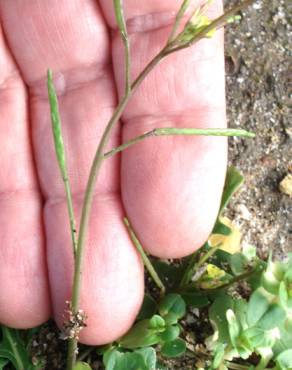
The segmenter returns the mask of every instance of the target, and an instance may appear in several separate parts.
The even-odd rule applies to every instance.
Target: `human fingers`
[[[33,142],[38,173],[45,202],[44,216],[50,284],[54,315],[59,325],[62,325],[65,302],[71,298],[73,261],[69,227],[63,186],[56,161],[50,123],[48,102],[45,85],[46,70],[49,66],[55,73],[55,81],[59,100],[63,131],[68,157],[68,167],[74,200],[74,207],[79,219],[82,201],[90,166],[96,147],[106,123],[110,117],[116,104],[116,92],[112,77],[108,32],[96,1],[90,0],[59,1],[55,0],[18,0],[14,1],[2,0],[0,6],[2,19],[9,44],[29,88],[29,92]],[[96,191],[85,258],[81,300],[80,306],[88,316],[87,327],[81,334],[81,341],[92,344],[99,344],[109,342],[121,335],[130,327],[140,306],[143,296],[143,268],[135,250],[130,241],[122,222],[123,212],[120,198],[119,175],[119,159],[115,158],[110,160],[104,165]],[[118,145],[120,132],[118,127],[108,145],[112,146]]]
[[[122,156],[121,184],[123,201],[127,214],[145,249],[152,254],[161,257],[177,258],[187,255],[203,244],[211,231],[217,215],[225,176],[227,153],[227,143],[225,138],[197,137],[164,137],[149,139],[126,150]],[[225,110],[223,40],[221,31],[213,39],[201,41],[195,46],[171,56],[157,67],[140,87],[128,106],[123,116],[123,142],[157,127],[226,127]],[[147,63],[165,44],[171,29],[175,14],[181,4],[179,0],[146,0],[138,2],[133,0],[125,0],[124,4],[130,38],[132,61],[132,78],[136,77]],[[101,0],[108,24],[113,29],[112,48],[114,69],[119,93],[123,93],[123,46],[116,28],[112,2]],[[217,17],[222,11],[222,1],[216,0],[210,10],[210,17]]]
[[[50,314],[50,302],[47,272],[45,257],[44,240],[42,217],[42,201],[34,166],[29,128],[28,116],[27,93],[19,72],[10,54],[0,24],[0,134],[1,142],[0,165],[0,313],[0,322],[8,326],[22,328],[36,326],[47,320]]]

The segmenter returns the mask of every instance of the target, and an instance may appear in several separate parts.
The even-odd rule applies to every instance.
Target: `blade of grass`
[[[77,246],[76,224],[73,207],[72,194],[68,174],[66,162],[66,157],[64,144],[61,125],[61,121],[59,112],[57,95],[53,84],[53,80],[52,71],[48,69],[47,76],[47,84],[50,107],[51,118],[54,141],[55,149],[58,162],[64,184],[66,193],[66,198],[68,211],[69,215],[71,235],[72,241],[74,258],[76,256]]]
[[[213,128],[207,129],[185,128],[156,128],[152,130],[134,138],[104,154],[104,157],[107,158],[112,156],[146,139],[151,137],[180,135],[183,136],[220,136],[235,137],[233,136],[251,138],[255,137],[255,134],[245,130],[235,129],[219,129]]]
[[[124,218],[124,222],[126,226],[132,241],[139,253],[142,259],[145,266],[153,280],[161,292],[161,295],[164,295],[165,291],[165,287],[158,274],[157,273],[148,257],[144,251],[142,246],[130,224],[127,218]]]

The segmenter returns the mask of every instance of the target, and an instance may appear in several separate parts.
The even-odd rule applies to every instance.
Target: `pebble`
[[[292,174],[288,174],[280,183],[279,186],[280,191],[285,194],[291,196],[292,196]]]

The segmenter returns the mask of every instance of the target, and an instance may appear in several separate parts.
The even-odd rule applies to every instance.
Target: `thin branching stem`
[[[95,186],[104,156],[103,152],[108,142],[112,130],[119,120],[125,108],[131,97],[141,83],[157,64],[162,60],[164,49],[154,57],[133,83],[130,89],[124,95],[112,117],[107,125],[97,149],[91,168],[89,178],[86,189],[81,216],[77,249],[74,270],[72,296],[72,310],[73,314],[77,313],[79,309],[79,305],[83,271],[82,270],[85,244],[87,233],[89,220],[94,194],[94,190]],[[67,370],[72,370],[76,362],[77,346],[77,338],[73,338],[69,340],[67,362]]]
[[[124,45],[125,55],[125,93],[126,95],[129,91],[130,93],[131,85],[131,67],[130,46],[130,42],[127,30],[126,22],[123,9],[123,1],[121,0],[114,0],[114,7],[116,19],[121,37]]]
[[[254,133],[249,132],[245,130],[235,129],[220,129],[212,128],[208,129],[186,128],[179,128],[171,127],[169,128],[156,128],[139,136],[136,137],[121,145],[104,154],[104,157],[107,158],[112,156],[146,139],[151,137],[168,136],[173,136],[177,135],[182,136],[211,136],[244,137],[248,137],[250,138],[255,136]]]
[[[161,295],[164,295],[166,290],[164,285],[149,259],[142,246],[134,231],[127,218],[124,218],[124,222],[128,230],[131,239],[136,248],[140,255],[147,270],[155,283],[160,290],[161,291]]]
[[[94,194],[95,185],[104,159],[104,151],[109,140],[112,130],[119,120],[124,110],[132,96],[142,82],[151,71],[167,56],[181,49],[187,48],[206,36],[210,31],[219,27],[225,24],[229,17],[235,14],[245,6],[251,4],[254,0],[248,0],[236,7],[214,21],[202,31],[197,34],[191,41],[182,45],[176,46],[174,41],[166,45],[148,64],[132,84],[130,88],[126,84],[125,93],[117,107],[112,117],[108,123],[98,146],[91,168],[84,198],[81,216],[74,270],[72,297],[72,313],[77,314],[79,310],[79,305],[82,280],[82,272],[85,244]],[[67,370],[72,370],[76,362],[77,346],[77,338],[69,340],[69,345],[67,361]],[[123,19],[117,19],[119,27],[124,37],[128,38],[127,34],[123,30],[125,24]],[[129,59],[125,66],[126,81],[128,81],[130,76]],[[126,56],[130,57],[128,40],[124,43],[126,47]],[[121,1],[114,0],[114,5],[118,7],[121,6]],[[121,16],[121,12],[117,15]]]

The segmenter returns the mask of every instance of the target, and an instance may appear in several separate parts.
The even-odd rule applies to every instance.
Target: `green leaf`
[[[234,303],[233,299],[229,296],[225,294],[223,294],[216,299],[211,306],[209,310],[209,317],[211,321],[216,327],[218,331],[218,341],[222,343],[229,343],[230,340],[228,324],[226,316],[226,312],[230,309],[234,309]]]
[[[153,345],[159,343],[160,339],[158,330],[150,328],[150,319],[145,319],[135,324],[129,332],[125,335],[118,341],[120,345],[124,348],[132,349],[141,347],[145,347]]]
[[[156,356],[156,352],[153,348],[149,347],[151,348],[142,348],[135,351],[137,353],[141,355],[147,367],[147,369],[151,370],[156,368],[156,364],[157,360]]]
[[[10,361],[13,365],[16,370],[34,370],[39,369],[39,366],[34,366],[32,363],[28,353],[25,346],[19,334],[18,330],[11,329],[1,325],[2,335],[2,340],[0,343],[0,359],[6,359]]]
[[[285,311],[280,305],[276,304],[270,304],[269,308],[257,323],[257,326],[262,328],[266,330],[270,330],[278,326],[285,321],[286,313]]]
[[[237,348],[237,340],[240,334],[240,325],[237,320],[233,311],[234,310],[228,309],[226,313],[226,317],[228,322],[229,335],[230,337],[232,345],[233,343],[234,348]]]
[[[287,306],[289,299],[289,297],[287,289],[284,281],[283,280],[280,284],[279,289],[279,299],[282,306],[285,307]]]
[[[196,292],[192,293],[184,293],[183,292],[182,297],[187,305],[192,307],[193,308],[202,308],[208,306],[208,305],[210,302],[207,296],[206,295],[199,292]]]
[[[267,331],[261,328],[255,327],[251,327],[253,328],[249,328],[244,332],[243,337],[248,341],[249,345],[249,347],[253,349],[254,352],[257,348],[263,347],[261,348],[272,348],[277,340],[279,339],[281,334],[279,329],[277,327],[276,329]]]
[[[221,214],[224,209],[225,209],[233,195],[239,188],[243,183],[244,182],[244,178],[240,173],[235,167],[232,166],[228,168],[225,183],[221,202],[219,214]]]
[[[161,348],[161,354],[166,357],[175,358],[173,357],[178,357],[184,354],[186,350],[186,345],[185,341],[180,338],[178,338],[174,340],[173,341],[164,343]]]
[[[156,354],[153,348],[146,348],[144,349],[140,349],[133,352],[121,352],[116,349],[112,349],[104,356],[103,360],[106,370],[155,370],[156,366]]]
[[[179,265],[169,264],[153,258],[150,258],[151,262],[156,271],[159,271],[159,275],[163,283],[167,288],[169,290],[171,290],[175,288],[179,285],[184,274],[186,268],[185,264]]]
[[[160,336],[161,341],[165,342],[169,342],[172,341],[178,337],[180,333],[180,329],[178,325],[172,325],[174,326],[167,327],[164,332],[161,333]]]
[[[214,356],[212,366],[213,369],[218,369],[221,364],[222,363],[224,358],[226,345],[223,344],[219,342],[214,351]]]
[[[247,259],[248,260],[250,261],[254,259],[255,257],[256,259],[256,247],[249,245],[243,245],[242,248],[242,253]]]
[[[280,335],[280,339],[278,339],[273,347],[273,351],[275,356],[276,356],[285,351],[289,349],[291,349],[292,337],[292,331],[288,331],[286,327],[285,328],[285,323],[283,323],[279,325]]]
[[[167,296],[163,298],[159,305],[159,312],[161,316],[165,319],[166,323],[170,325],[173,324],[177,323],[177,321],[185,315],[186,311],[186,305],[184,301],[180,295],[176,294],[168,294]]]
[[[279,366],[280,370],[291,370],[292,366],[292,349],[290,349],[288,350],[283,352],[279,355],[277,356],[276,361],[277,365]]]
[[[248,303],[247,315],[247,319],[249,326],[252,326],[256,324],[260,319],[267,311],[269,307],[270,303],[270,302],[264,290],[260,288],[261,289],[258,289],[252,294]]]
[[[138,315],[137,320],[141,320],[150,318],[155,314],[157,310],[157,306],[156,302],[149,294],[145,294],[142,306]]]
[[[236,253],[230,256],[230,267],[234,275],[238,276],[239,275],[243,274],[246,270],[248,261],[247,260],[245,256],[241,253]]]
[[[235,315],[243,330],[247,329],[248,328],[247,319],[247,302],[243,299],[237,299],[234,303],[234,309]]]
[[[154,329],[158,331],[160,331],[162,328],[164,331],[165,325],[165,321],[162,317],[158,315],[154,315],[149,321],[149,327],[150,329]]]
[[[231,228],[226,225],[219,220],[221,219],[218,218],[212,232],[212,234],[220,234],[225,236],[229,236],[230,235],[232,231]]]
[[[275,276],[272,272],[271,270],[267,269],[267,271],[263,272],[261,282],[263,287],[271,294],[277,295],[279,290],[280,284],[280,282]]]
[[[84,362],[77,362],[73,369],[74,370],[92,370],[92,369],[89,364],[88,364]]]

